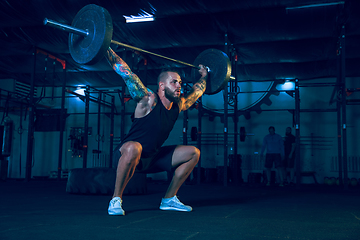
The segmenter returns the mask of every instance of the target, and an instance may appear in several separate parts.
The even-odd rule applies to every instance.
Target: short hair
[[[272,126],[270,126],[268,130],[273,129],[275,132],[275,128]]]
[[[178,69],[174,68],[166,68],[162,70],[158,77],[157,83],[159,84],[159,82],[163,80],[163,79],[168,73],[169,72],[173,72],[177,73],[181,78],[181,75]]]

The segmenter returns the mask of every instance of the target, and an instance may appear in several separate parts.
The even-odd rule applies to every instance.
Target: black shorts
[[[165,146],[161,147],[159,151],[153,156],[148,158],[141,158],[139,163],[137,167],[136,168],[136,172],[147,173],[155,173],[165,171],[170,172],[173,170],[172,165],[172,158],[174,151],[177,146],[178,145],[171,145],[169,146]],[[120,147],[117,147],[113,155],[113,166],[116,167],[121,156],[121,152],[119,151]]]
[[[275,169],[276,168],[282,167],[282,159],[281,154],[266,154],[265,164],[265,168],[272,168],[274,162],[275,165]]]

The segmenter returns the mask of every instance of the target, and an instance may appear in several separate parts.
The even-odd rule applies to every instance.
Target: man
[[[286,135],[284,139],[284,152],[285,152],[283,164],[284,170],[285,182],[287,179],[287,173],[289,169],[290,175],[290,182],[289,180],[290,185],[294,185],[294,180],[295,172],[294,170],[295,156],[296,142],[295,144],[296,139],[294,135],[293,136],[291,127],[287,127],[286,130]]]
[[[278,134],[275,133],[275,128],[271,125],[268,130],[269,134],[264,137],[261,152],[261,158],[266,148],[266,153],[265,164],[267,180],[267,186],[270,186],[271,176],[271,169],[273,165],[274,164],[277,171],[280,179],[280,183],[279,186],[283,186],[283,179],[282,160],[284,157],[284,145],[282,137]]]
[[[133,73],[127,64],[110,48],[107,52],[107,57],[114,70],[122,77],[129,90],[131,96],[137,103],[134,114],[134,121],[129,132],[116,149],[114,156],[118,161],[115,186],[113,197],[109,204],[108,211],[108,215],[126,215],[122,207],[122,197],[124,189],[136,170],[147,173],[148,172],[170,171],[174,174],[171,182],[160,205],[160,210],[191,211],[191,207],[187,206],[180,202],[176,195],[181,185],[182,185],[198,162],[200,154],[200,150],[193,146],[178,145],[161,147],[168,137],[175,123],[180,112],[188,109],[204,93],[206,86],[207,71],[205,67],[201,65],[199,71],[201,78],[193,86],[191,91],[184,97],[181,96],[181,79],[179,74],[174,71],[165,71],[160,74],[158,78],[158,91],[156,93],[145,87],[137,75]]]

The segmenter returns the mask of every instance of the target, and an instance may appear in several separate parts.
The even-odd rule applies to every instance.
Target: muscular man
[[[182,185],[198,162],[200,154],[200,150],[193,146],[178,145],[170,146],[162,146],[165,141],[168,137],[177,119],[180,112],[188,109],[204,93],[206,86],[207,71],[205,67],[201,65],[199,71],[201,78],[193,86],[191,91],[184,97],[181,96],[181,85],[182,81],[179,74],[175,71],[170,70],[161,72],[158,78],[158,91],[156,93],[145,87],[137,75],[133,73],[129,67],[110,47],[107,53],[107,57],[114,70],[123,78],[129,90],[131,96],[137,103],[134,114],[134,121],[129,132],[115,151],[114,157],[117,161],[117,172],[114,192],[113,197],[109,204],[108,211],[108,215],[125,215],[122,205],[122,197],[124,189],[136,170],[145,173],[164,171],[169,171],[173,173],[173,177],[165,195],[161,202],[160,206],[160,210],[191,211],[191,207],[187,206],[180,202],[176,195],[181,185]]]
[[[261,158],[266,148],[266,153],[265,164],[267,180],[267,186],[270,186],[271,174],[271,169],[273,165],[274,164],[277,171],[280,179],[280,183],[279,186],[283,186],[283,179],[282,160],[284,157],[284,145],[282,137],[278,134],[275,133],[275,128],[271,125],[268,130],[269,134],[264,137],[261,152]]]

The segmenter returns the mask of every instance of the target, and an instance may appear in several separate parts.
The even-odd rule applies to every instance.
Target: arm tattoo
[[[206,80],[203,78],[200,79],[200,80],[193,85],[192,89],[189,93],[185,98],[184,104],[182,110],[186,110],[190,108],[197,100],[199,98],[202,96],[206,89]]]
[[[147,88],[145,87],[137,75],[131,71],[131,70],[124,60],[122,60],[113,50],[109,48],[107,52],[107,56],[110,63],[115,72],[120,75],[123,79],[128,88],[129,92],[131,96],[135,101],[139,101],[140,100],[148,94]]]
[[[195,89],[196,88],[203,93],[205,92],[206,88],[206,80],[203,78],[201,78],[198,82],[194,84]]]

